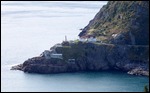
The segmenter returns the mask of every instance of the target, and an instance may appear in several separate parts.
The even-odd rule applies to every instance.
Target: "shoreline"
[[[144,60],[147,59],[147,55],[143,60],[143,57],[142,57],[137,60],[136,56],[141,56],[141,52],[140,54],[138,53],[137,55],[136,51],[130,51],[140,48],[144,48],[142,49],[146,50],[150,47],[133,46],[113,45],[99,44],[78,42],[79,43],[69,43],[69,45],[65,45],[59,46],[57,44],[52,47],[51,50],[47,50],[43,52],[40,56],[31,58],[27,60],[22,64],[16,66],[12,66],[11,70],[19,70],[30,73],[38,73],[45,74],[62,73],[70,72],[87,71],[97,71],[118,70],[126,72],[127,74],[136,75],[140,75],[149,76],[149,70],[147,66],[148,62],[148,61]],[[130,52],[132,55],[132,57],[130,57]],[[143,52],[143,56],[145,53],[146,52]],[[58,54],[54,56],[53,54]],[[52,56],[52,57],[50,56],[51,54]],[[57,55],[60,54],[62,55]],[[54,57],[56,58],[51,58]],[[142,60],[144,61],[139,61]]]

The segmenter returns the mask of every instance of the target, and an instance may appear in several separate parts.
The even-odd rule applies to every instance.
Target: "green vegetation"
[[[104,36],[106,38],[101,40],[107,42],[113,40],[112,35],[113,33],[120,34],[118,33],[124,34],[123,40],[121,40],[123,38],[118,39],[120,40],[119,44],[132,44],[130,39],[132,38],[129,36],[128,36],[130,31],[131,31],[135,38],[135,44],[140,45],[148,45],[149,43],[149,5],[149,1],[109,1],[106,6],[105,4],[100,11],[99,11],[95,17],[86,27],[86,31],[84,30],[80,36],[87,35],[93,35],[99,38],[100,37]]]
[[[144,87],[144,92],[149,92],[148,86],[146,84]]]
[[[78,43],[79,41],[79,39],[74,40],[75,43]]]
[[[57,53],[62,53],[63,54],[63,58],[66,62],[68,59],[74,59],[78,60],[80,58],[84,58],[82,59],[86,58],[87,54],[90,53],[95,53],[95,49],[97,49],[94,47],[99,46],[91,43],[87,43],[79,42],[77,43],[76,43],[71,46],[69,46],[57,47],[56,50]],[[90,44],[90,46],[87,45]]]

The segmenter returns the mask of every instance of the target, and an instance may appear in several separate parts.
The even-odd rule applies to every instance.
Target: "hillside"
[[[81,37],[85,36],[92,35],[96,36],[98,40],[100,40],[106,43],[119,44],[139,45],[149,45],[149,1],[109,1],[106,6],[105,4],[100,10],[84,29],[80,32],[79,36]]]

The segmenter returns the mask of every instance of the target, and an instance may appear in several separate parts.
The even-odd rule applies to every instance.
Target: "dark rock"
[[[78,42],[70,44],[68,41],[64,41],[63,43],[54,45],[51,49],[50,47],[51,53],[55,53],[62,54],[63,58],[64,59],[57,59],[53,58],[47,59],[46,57],[42,55],[38,57],[34,57],[25,61],[24,63],[20,65],[14,66],[10,69],[15,70],[21,70],[25,72],[32,73],[40,73],[44,74],[53,73],[74,72],[79,71],[90,71],[113,70],[118,70],[128,72],[129,74],[138,75],[149,75],[149,69],[148,65],[149,61],[149,1],[109,1],[107,5],[104,5],[96,15],[82,31],[79,35],[81,37],[95,36],[100,39],[100,41],[104,42],[103,44],[99,43],[94,43]],[[71,63],[72,62],[68,62],[69,59],[75,59],[75,62]]]
[[[146,71],[141,68],[134,68],[136,69],[132,69],[132,70],[127,72],[127,73],[132,75],[136,75],[149,76],[149,71],[148,70]]]
[[[149,55],[148,50],[149,52],[149,46],[148,46],[122,45],[102,44],[96,43],[98,44],[90,43],[83,43],[79,42],[81,43],[72,44],[72,46],[66,47],[67,46],[61,47],[56,47],[56,52],[59,52],[63,54],[63,59],[57,59],[55,58],[47,59],[43,57],[34,57],[25,61],[22,65],[14,66],[13,65],[12,70],[21,70],[25,72],[32,73],[40,73],[44,74],[53,73],[75,72],[80,71],[92,71],[111,70],[118,70],[128,72],[129,74],[138,75],[148,75],[147,72],[148,70],[149,72],[148,62],[149,64]],[[68,62],[68,59],[74,59],[74,62]],[[143,69],[141,70],[137,70],[137,68]]]
[[[10,70],[22,70],[23,66],[23,64],[18,64],[20,65],[12,66]]]

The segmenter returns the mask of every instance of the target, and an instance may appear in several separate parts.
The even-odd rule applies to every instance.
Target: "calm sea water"
[[[1,45],[1,87],[1,91],[60,91],[143,91],[144,85],[148,84],[149,81],[147,77],[135,76],[128,75],[124,73],[116,72],[83,72],[73,73],[51,74],[44,75],[38,74],[29,74],[19,71],[11,71],[10,69],[12,65],[18,64],[22,63],[29,58],[40,55],[40,53],[49,48],[53,46],[54,44],[62,42],[64,40],[65,34],[69,40],[79,39],[78,38],[79,29],[85,27],[88,23],[95,15],[100,9],[103,5],[107,3],[106,1],[92,2],[86,2],[82,1],[78,2],[77,1],[71,2],[67,1],[63,2],[54,1],[48,2],[49,1],[43,2],[36,1],[24,2],[20,1],[18,2],[2,1],[1,4]]]

